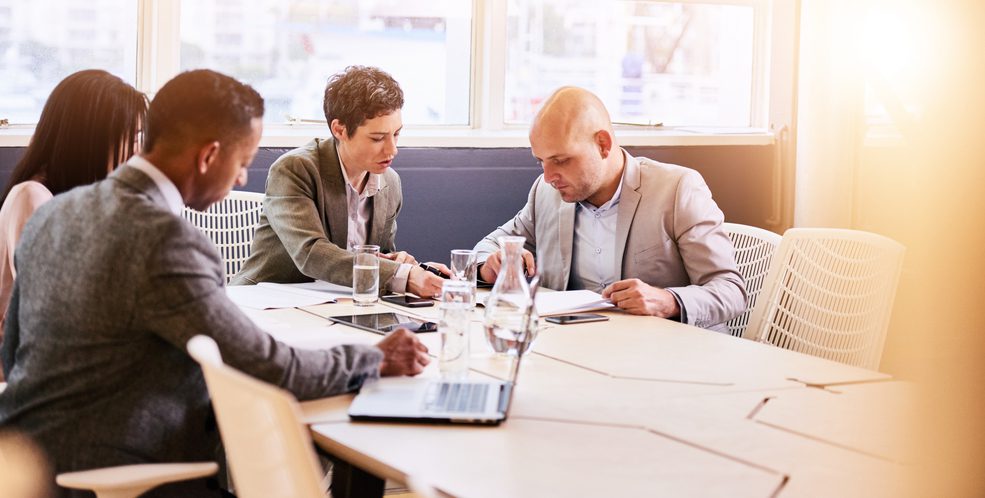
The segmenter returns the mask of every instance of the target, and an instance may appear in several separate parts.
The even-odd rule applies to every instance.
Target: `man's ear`
[[[216,141],[212,141],[202,146],[199,151],[196,157],[196,169],[199,173],[204,175],[208,170],[217,160],[221,147],[220,142]]]
[[[337,119],[333,119],[330,125],[330,129],[334,137],[338,140],[340,140],[346,137],[346,127]]]
[[[613,144],[612,136],[607,130],[599,130],[595,135],[595,142],[600,152],[600,156],[604,159],[607,158],[611,151]]]

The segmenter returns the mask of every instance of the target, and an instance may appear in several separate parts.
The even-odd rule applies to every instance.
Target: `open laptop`
[[[373,421],[390,421],[428,423],[455,423],[481,425],[498,425],[507,418],[523,354],[514,359],[508,381],[482,380],[470,380],[464,379],[459,381],[402,377],[388,377],[363,387],[350,405],[349,415],[352,420]]]

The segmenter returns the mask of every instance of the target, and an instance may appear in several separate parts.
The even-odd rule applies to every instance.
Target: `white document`
[[[236,304],[242,307],[262,310],[266,309],[289,308],[301,307],[336,302],[336,297],[347,297],[352,295],[350,288],[319,281],[297,284],[260,283],[256,285],[236,286],[227,286],[226,290],[228,297]]]
[[[608,309],[615,307],[612,303],[594,291],[586,290],[562,291],[552,291],[543,288],[536,296],[536,306],[538,315],[545,316],[566,314]],[[477,296],[477,303],[484,306],[489,297],[488,291],[484,295],[481,291]]]
[[[572,291],[563,291],[538,293],[536,297],[536,306],[538,314],[542,316],[565,314],[607,309],[615,307],[609,300],[604,298],[598,293],[588,290],[576,290]]]

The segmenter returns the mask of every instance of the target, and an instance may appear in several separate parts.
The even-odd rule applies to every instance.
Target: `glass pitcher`
[[[523,237],[504,236],[498,239],[502,259],[501,267],[493,288],[485,303],[484,328],[486,339],[494,351],[511,355],[517,355],[517,346],[522,340],[525,344],[525,353],[536,338],[538,326],[538,317],[532,302],[529,286],[525,277],[522,253],[525,241]],[[529,321],[525,316],[530,309]],[[531,334],[527,338],[522,334]]]

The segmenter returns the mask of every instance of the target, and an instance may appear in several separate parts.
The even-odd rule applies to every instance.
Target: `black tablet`
[[[385,334],[402,327],[406,328],[415,333],[433,332],[437,331],[437,323],[393,312],[371,314],[334,316],[326,317],[331,321],[380,334]]]

